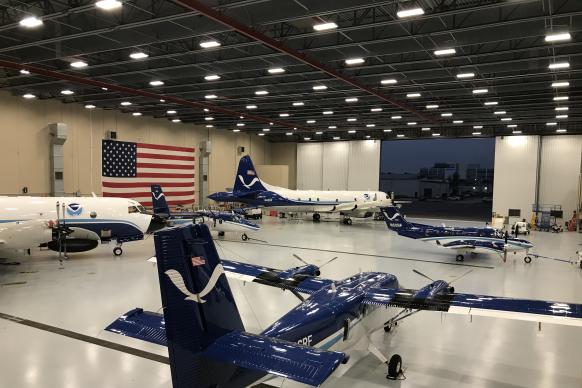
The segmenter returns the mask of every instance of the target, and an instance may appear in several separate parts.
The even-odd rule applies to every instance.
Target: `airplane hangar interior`
[[[0,388],[157,388],[319,387],[582,388],[582,0],[0,0],[0,122],[4,139],[0,145]]]

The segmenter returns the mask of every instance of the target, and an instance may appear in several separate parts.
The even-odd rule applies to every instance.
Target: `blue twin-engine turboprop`
[[[226,232],[236,232],[241,233],[241,239],[245,241],[249,238],[246,232],[254,232],[260,229],[259,225],[245,219],[242,215],[232,212],[220,211],[200,210],[193,212],[182,212],[172,213],[167,203],[161,185],[151,185],[151,191],[152,201],[154,214],[165,219],[172,225],[181,225],[194,223],[199,224],[205,224],[212,230],[217,230],[221,236]]]
[[[508,252],[525,251],[526,255],[524,259],[526,263],[531,263],[531,257],[527,254],[533,246],[530,242],[525,240],[511,237],[508,234],[493,228],[457,227],[435,226],[408,222],[399,212],[395,206],[380,208],[389,229],[395,231],[402,236],[435,244],[440,247],[451,249],[457,252],[456,261],[464,261],[464,253],[481,252],[479,251],[500,253],[505,263]]]
[[[582,326],[582,305],[456,293],[449,283],[439,279],[418,290],[401,288],[395,275],[378,272],[365,272],[337,281],[318,277],[319,269],[312,265],[282,271],[255,265],[219,259],[208,229],[203,224],[167,229],[156,233],[155,240],[163,315],[138,309],[131,310],[108,326],[106,330],[168,347],[174,388],[243,387],[273,375],[315,386],[322,384],[340,365],[348,361],[347,351],[355,344],[367,339],[372,332],[383,328],[388,332],[395,324],[421,310]],[[301,299],[300,304],[258,335],[246,333],[226,276],[291,291]],[[395,379],[401,372],[402,357],[394,354],[388,361],[373,344],[368,343],[366,349],[388,365],[388,376]],[[379,307],[398,309],[387,317],[387,310]]]

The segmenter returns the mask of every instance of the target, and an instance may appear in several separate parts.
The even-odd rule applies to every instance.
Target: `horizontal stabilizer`
[[[321,350],[303,346],[298,344],[269,337],[255,335],[233,331],[217,339],[204,352],[205,356],[222,362],[236,365],[243,368],[250,369],[283,377],[314,386],[320,386],[341,363],[347,361],[344,353]]]
[[[157,313],[144,311],[142,308],[136,308],[123,315],[104,329],[106,330],[115,333],[145,341],[160,345],[167,346],[167,342],[164,319],[163,315]]]

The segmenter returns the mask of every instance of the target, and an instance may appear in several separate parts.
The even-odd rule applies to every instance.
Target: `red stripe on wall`
[[[143,192],[127,192],[123,193],[105,192],[104,190],[103,195],[105,197],[113,197],[130,198],[151,197],[151,191]],[[166,197],[177,196],[181,196],[194,195],[194,191],[171,191],[167,192],[163,191]]]
[[[162,150],[174,151],[191,152],[193,153],[195,150],[195,148],[181,147],[174,146],[160,145],[155,144],[137,143],[138,149],[141,148],[153,149]]]
[[[145,187],[149,188],[152,185],[157,184],[161,184],[162,188],[171,187],[189,187],[193,186],[193,182],[173,182],[161,183],[156,181],[146,182],[133,182],[129,183],[117,182],[105,182],[101,182],[103,187],[116,188],[128,188]]]
[[[168,199],[167,204],[171,206],[174,205],[184,205],[196,203],[195,202],[194,200],[169,200]],[[141,201],[140,203],[141,205],[150,207],[153,205],[151,201]]]
[[[138,173],[137,176],[139,178],[177,178],[190,179],[194,179],[196,175],[192,174],[180,174],[158,173]]]
[[[138,163],[136,164],[137,168],[149,168],[170,169],[192,170],[193,170],[195,166],[191,165],[176,165],[170,164],[150,163]]]
[[[169,160],[194,161],[195,161],[195,157],[170,155],[160,154],[150,153],[138,152],[137,155],[138,158],[162,159]]]

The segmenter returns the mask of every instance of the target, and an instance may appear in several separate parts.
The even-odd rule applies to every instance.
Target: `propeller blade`
[[[309,263],[304,260],[296,254],[291,255],[294,257],[298,260],[306,265],[309,265]]]
[[[413,269],[413,272],[433,282],[434,282],[434,279],[433,279],[426,275],[415,269]]]
[[[319,266],[320,269],[329,264],[335,260],[339,258],[337,256],[333,258],[324,263],[323,265]]]
[[[473,269],[471,269],[469,270],[462,275],[456,278],[450,282],[449,281],[449,285],[459,280],[467,275],[473,271]]]

